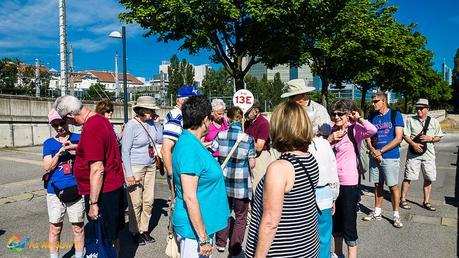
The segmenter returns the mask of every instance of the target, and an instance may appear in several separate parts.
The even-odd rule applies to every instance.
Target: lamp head
[[[114,38],[122,38],[122,36],[120,32],[118,31],[114,31],[110,33],[109,36],[109,37]]]

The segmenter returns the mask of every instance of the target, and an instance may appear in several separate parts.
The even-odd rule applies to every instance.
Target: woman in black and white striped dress
[[[289,101],[283,103],[276,107],[272,115],[270,125],[270,135],[273,142],[273,147],[282,153],[280,159],[275,161],[270,164],[264,177],[257,186],[252,211],[252,219],[249,229],[246,251],[246,257],[318,257],[319,247],[317,209],[314,190],[318,182],[318,166],[316,160],[307,150],[313,136],[313,132],[309,118],[298,104]]]

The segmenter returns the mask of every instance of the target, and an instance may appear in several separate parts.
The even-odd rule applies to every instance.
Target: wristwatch
[[[198,239],[197,241],[200,247],[201,245],[201,247],[207,244],[211,244],[212,242],[212,240],[209,236],[205,241],[201,241]]]
[[[89,200],[89,205],[93,205],[98,204],[98,201],[92,202],[92,200]]]

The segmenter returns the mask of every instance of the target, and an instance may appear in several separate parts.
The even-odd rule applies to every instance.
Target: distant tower
[[[59,0],[59,25],[60,47],[60,78],[61,96],[64,96],[66,94],[66,90],[68,85],[67,68],[67,49],[66,44],[67,46],[66,37],[66,19],[65,4],[65,0]]]

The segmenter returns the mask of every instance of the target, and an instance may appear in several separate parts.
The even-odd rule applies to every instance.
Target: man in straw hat
[[[84,195],[86,212],[90,224],[86,229],[85,235],[89,238],[96,238],[95,227],[94,221],[102,219],[102,226],[105,234],[104,238],[112,242],[119,252],[119,232],[124,228],[124,212],[125,208],[123,184],[125,183],[117,140],[111,124],[104,116],[92,111],[89,107],[85,106],[74,96],[67,95],[57,99],[54,106],[59,115],[69,123],[83,127],[78,146],[76,150],[76,157],[74,165],[74,173],[80,194]]]
[[[430,195],[432,186],[432,182],[436,180],[436,173],[435,156],[434,143],[440,141],[443,133],[437,119],[427,116],[430,108],[428,100],[421,98],[416,102],[415,106],[417,114],[409,118],[404,129],[404,139],[410,146],[407,154],[407,158],[405,166],[404,180],[402,186],[401,203],[401,207],[405,209],[409,209],[411,208],[407,202],[407,194],[412,180],[418,180],[420,171],[422,171],[424,179],[423,191],[424,195],[423,207],[428,210],[433,211],[437,210],[430,204]]]
[[[320,104],[309,99],[308,92],[314,91],[315,87],[307,86],[305,80],[301,79],[295,79],[287,82],[286,86],[285,91],[281,96],[281,98],[286,98],[288,97],[290,101],[293,101],[301,105],[310,117],[310,118],[314,117],[314,121],[310,120],[313,121],[314,131],[317,135],[324,136],[328,136],[331,131],[331,120],[326,108]]]

